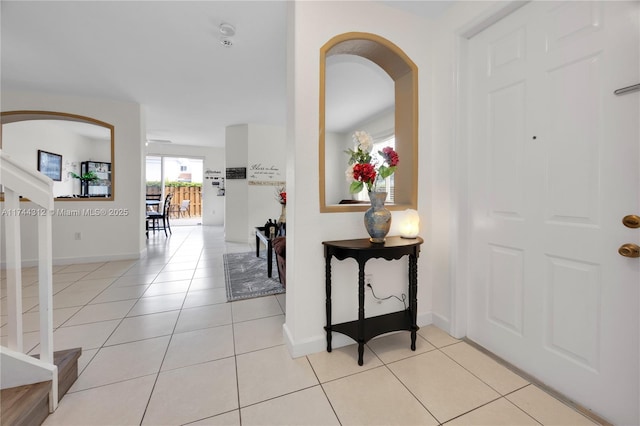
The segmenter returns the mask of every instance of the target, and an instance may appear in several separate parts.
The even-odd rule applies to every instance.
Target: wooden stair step
[[[82,353],[82,349],[80,348],[67,349],[69,350],[56,351],[54,354],[54,363],[58,368],[58,400],[60,401],[77,379],[78,375],[78,360]]]
[[[76,380],[78,375],[77,362],[82,353],[82,348],[74,348],[72,349],[62,350],[54,352],[54,363],[58,368],[58,401],[60,401]],[[32,355],[36,358],[39,358],[39,355]]]
[[[0,426],[28,426],[41,425],[49,414],[49,393],[51,389],[51,381],[37,383],[1,390],[0,399]],[[58,402],[65,395],[77,378],[78,372],[77,362],[82,353],[81,347],[54,352],[54,363],[58,368]],[[39,354],[33,356],[39,359]]]
[[[48,396],[51,388],[51,381],[42,382],[6,389],[0,390],[0,408],[1,412],[0,424],[3,426],[22,426],[41,425],[49,414],[49,400]]]

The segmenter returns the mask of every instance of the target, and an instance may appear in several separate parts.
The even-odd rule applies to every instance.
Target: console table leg
[[[272,262],[273,258],[272,255],[273,251],[272,244],[272,240],[270,239],[268,240],[267,249],[267,262],[268,278],[272,278]]]
[[[256,257],[259,257],[260,241],[259,237],[257,233],[261,231],[257,230],[256,231]]]
[[[325,304],[326,312],[326,326],[327,352],[332,352],[332,337],[331,316],[332,312],[331,287],[331,256],[326,254],[325,255],[325,282],[326,300]]]
[[[411,350],[416,351],[416,332],[418,328],[417,325],[417,256],[413,254],[409,256],[409,304],[411,316]]]
[[[358,326],[358,363],[361,367],[363,364],[363,359],[365,335],[365,311],[364,307],[365,297],[365,262],[359,262],[359,266],[358,289],[359,293]]]

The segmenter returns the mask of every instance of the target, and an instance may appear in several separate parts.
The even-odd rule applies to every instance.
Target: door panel
[[[599,54],[562,65],[548,72],[544,81],[548,95],[546,105],[549,116],[548,134],[546,136],[546,209],[545,216],[548,221],[567,224],[598,224],[598,207],[601,201],[599,195],[599,157],[598,149],[602,141],[602,104],[599,97],[600,89]]]
[[[524,191],[522,170],[523,162],[523,142],[525,115],[525,85],[520,82],[513,85],[496,90],[489,94],[489,122],[488,139],[491,145],[491,155],[490,164],[491,176],[489,192],[491,199],[491,210],[493,215],[499,215],[505,218],[522,219]]]
[[[558,4],[550,9],[546,14],[547,29],[546,29],[548,46],[550,51],[560,49],[577,41],[580,42],[585,36],[601,29],[602,25],[602,3],[585,1],[583,2],[577,1]]]
[[[640,424],[638,404],[640,376],[638,365],[640,259],[623,258],[616,252],[621,243],[640,243],[640,229],[625,228],[620,221],[626,214],[640,214],[640,132],[638,127],[640,92],[615,97],[613,90],[640,82],[640,33],[638,27],[639,2],[532,2],[474,37],[469,44],[469,175],[470,237],[468,337],[610,421],[620,424]]]
[[[490,59],[489,75],[492,76],[508,67],[523,66],[525,47],[525,35],[524,28],[517,28],[517,29],[497,40],[489,45],[490,52],[489,61]]]
[[[547,349],[567,358],[571,362],[582,365],[593,372],[597,372],[600,328],[599,317],[597,313],[601,311],[600,300],[601,288],[600,269],[598,265],[547,255],[547,298],[546,338],[545,345]],[[576,294],[580,294],[580,304],[576,307]]]
[[[522,338],[523,310],[523,296],[524,252],[520,249],[489,244],[489,288],[487,313],[488,319],[498,326],[503,328]]]

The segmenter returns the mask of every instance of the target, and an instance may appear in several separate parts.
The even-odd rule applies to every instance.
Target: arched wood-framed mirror
[[[89,117],[68,113],[49,111],[18,110],[0,113],[2,128],[0,135],[0,148],[17,160],[51,177],[54,181],[54,196],[56,201],[113,201],[115,197],[114,138],[114,125]]]
[[[334,138],[329,135],[332,124],[326,120],[332,113],[326,109],[351,102],[350,99],[331,100],[327,101],[327,88],[331,87],[332,79],[336,78],[327,67],[333,65],[332,58],[338,55],[350,55],[359,66],[371,65],[370,70],[374,75],[376,66],[390,78],[393,89],[392,122],[391,132],[395,138],[395,148],[400,158],[400,164],[394,175],[394,202],[385,205],[390,210],[417,209],[418,177],[418,69],[414,62],[397,46],[385,38],[369,33],[351,32],[335,36],[320,48],[319,135],[319,185],[320,209],[321,213],[364,211],[369,208],[368,203],[354,204],[335,198],[333,189],[338,185],[349,188],[344,173],[348,165],[348,154],[340,154],[352,145],[335,144]],[[342,158],[342,163],[336,169],[335,158]],[[387,105],[382,105],[385,112],[391,108]],[[353,130],[369,130],[365,128],[353,128]]]

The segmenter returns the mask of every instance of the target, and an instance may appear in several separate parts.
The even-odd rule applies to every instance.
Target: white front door
[[[616,96],[613,90],[640,83],[639,2],[532,2],[472,38],[469,43],[469,200],[470,212],[468,312],[467,337],[615,424],[639,424],[639,309],[640,259],[620,256],[617,248],[626,243],[640,244],[640,230],[623,226],[622,217],[632,214],[640,215],[640,92]]]

